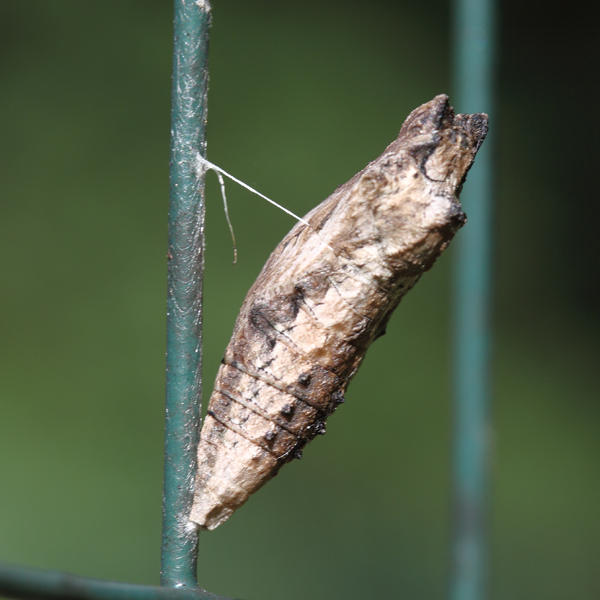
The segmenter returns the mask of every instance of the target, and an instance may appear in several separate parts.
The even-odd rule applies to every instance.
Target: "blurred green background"
[[[131,582],[158,583],[161,505],[165,327],[166,230],[172,2],[3,0],[0,6],[1,131],[0,182],[1,353],[0,368],[0,560]],[[597,382],[600,284],[598,280],[597,117],[598,24],[580,12],[511,0],[501,6],[497,115],[491,125],[496,136],[495,299],[493,482],[491,515],[492,597],[496,599],[600,598],[600,444]],[[222,528],[200,537],[199,582],[213,592],[250,599],[444,598],[449,567],[451,434],[449,316],[452,249],[406,298],[350,387],[347,402],[329,421],[328,434],[307,447],[303,460],[285,468]],[[413,107],[451,88],[450,11],[447,2],[284,2],[213,0],[208,139],[208,158],[302,215],[382,151]],[[235,267],[216,182],[208,175],[205,310],[205,387],[207,396],[241,301],[272,248],[292,225],[291,219],[231,183],[227,190],[241,258]]]

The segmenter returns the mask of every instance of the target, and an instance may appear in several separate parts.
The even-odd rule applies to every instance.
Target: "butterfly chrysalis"
[[[440,95],[410,113],[399,134],[384,152],[314,209],[290,231],[272,253],[244,301],[219,370],[200,436],[195,494],[190,520],[209,530],[222,523],[289,460],[300,455],[305,443],[325,431],[325,420],[344,399],[345,391],[371,343],[385,331],[386,323],[402,297],[432,265],[466,220],[457,196],[487,131],[487,115],[455,115],[446,95]]]

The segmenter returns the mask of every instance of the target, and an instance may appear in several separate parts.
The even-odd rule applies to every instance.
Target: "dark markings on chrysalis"
[[[307,224],[297,223],[270,256],[243,303],[220,368],[200,436],[195,495],[190,519],[204,528],[213,529],[223,522],[286,462],[301,455],[305,443],[325,431],[325,420],[343,401],[348,382],[356,372],[370,344],[384,332],[388,319],[402,297],[434,262],[466,220],[457,196],[487,130],[486,114],[456,115],[443,94],[411,112],[397,137],[383,153],[306,216]]]

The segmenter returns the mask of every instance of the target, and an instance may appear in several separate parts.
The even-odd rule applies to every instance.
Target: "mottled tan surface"
[[[194,503],[190,519],[208,530],[221,524],[286,462],[299,454],[305,443],[324,430],[326,417],[341,403],[346,388],[373,340],[383,333],[388,319],[400,300],[443,251],[466,218],[456,197],[488,128],[486,115],[455,115],[444,94],[411,112],[395,141],[377,158],[305,217],[311,227],[298,223],[274,250],[243,303],[211,397],[198,448],[198,470]]]

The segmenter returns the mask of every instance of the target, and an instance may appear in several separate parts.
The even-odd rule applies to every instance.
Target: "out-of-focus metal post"
[[[495,13],[494,0],[454,0],[454,84],[455,106],[463,113],[486,112],[490,117],[490,132],[468,177],[461,199],[468,217],[468,223],[458,237],[458,262],[455,274],[454,401],[454,511],[453,565],[450,589],[450,600],[483,600],[487,595],[487,502],[489,481],[490,341],[492,174],[492,159],[495,122],[494,117],[493,81],[495,44]]]

